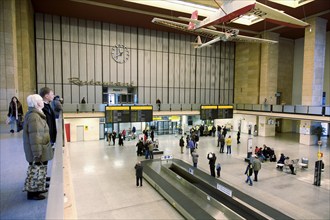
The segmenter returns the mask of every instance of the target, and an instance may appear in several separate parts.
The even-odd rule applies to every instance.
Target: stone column
[[[7,116],[9,102],[13,96],[17,96],[21,103],[23,104],[24,112],[27,110],[26,99],[27,95],[35,93],[36,84],[35,61],[34,50],[35,52],[34,41],[34,28],[32,4],[30,0],[0,0],[0,80],[0,119],[2,123]]]
[[[306,21],[311,25],[305,29],[304,54],[303,78],[302,87],[302,105],[321,105],[322,103],[323,81],[324,77],[325,59],[326,35],[326,28],[327,20],[321,18],[315,17],[317,18],[312,18]],[[312,127],[320,125],[303,120],[302,119],[300,127],[301,129],[300,136],[300,143],[308,145],[316,144],[314,135],[311,135]]]
[[[260,73],[259,94],[259,104],[276,104],[275,94],[277,91],[278,64],[278,52],[279,44],[262,44],[261,51]],[[264,33],[264,38],[272,40],[279,41],[279,34],[270,32]]]

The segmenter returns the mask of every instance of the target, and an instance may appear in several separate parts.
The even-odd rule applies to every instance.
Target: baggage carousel
[[[166,160],[156,159],[142,161],[144,168],[144,178],[184,217],[187,219],[262,219],[294,219],[285,214],[240,191],[221,180],[217,179],[181,160],[177,159],[172,159]]]

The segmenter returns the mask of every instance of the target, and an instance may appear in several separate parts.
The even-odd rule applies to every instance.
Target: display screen
[[[153,120],[153,110],[152,106],[131,106],[131,122],[149,122]]]
[[[106,109],[106,122],[109,123],[126,122],[130,122],[130,107],[128,106],[107,106]]]
[[[201,120],[210,120],[217,119],[218,117],[218,111],[217,106],[201,106],[200,113]]]
[[[231,106],[218,106],[218,119],[224,119],[233,118],[233,107]]]

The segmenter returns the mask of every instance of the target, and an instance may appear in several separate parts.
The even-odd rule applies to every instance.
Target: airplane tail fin
[[[198,10],[197,10],[193,12],[191,16],[191,20],[197,20],[198,16]],[[188,30],[193,30],[195,27],[195,23],[190,21],[188,26]]]
[[[202,41],[200,36],[197,36],[196,40],[195,41],[191,43],[194,47],[195,49],[202,45]]]

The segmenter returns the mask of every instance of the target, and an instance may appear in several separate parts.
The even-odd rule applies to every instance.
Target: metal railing
[[[261,104],[244,104],[238,103],[240,104],[234,104],[234,109],[239,110],[250,111],[271,112],[281,113],[294,114],[314,115],[321,116],[330,116],[330,106],[316,106],[296,105],[281,105]]]

